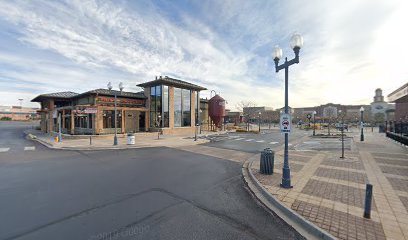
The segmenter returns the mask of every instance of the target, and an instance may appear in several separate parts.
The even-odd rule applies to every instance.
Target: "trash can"
[[[266,148],[261,152],[260,165],[260,170],[261,174],[271,175],[273,174],[274,166],[274,153],[270,148]]]
[[[127,144],[130,145],[134,145],[135,143],[135,134],[133,133],[128,133],[127,136]]]

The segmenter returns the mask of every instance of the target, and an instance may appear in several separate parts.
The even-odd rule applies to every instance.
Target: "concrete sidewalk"
[[[365,142],[359,142],[359,131],[349,132],[349,136],[354,137],[351,150],[345,152],[346,159],[340,159],[340,151],[289,151],[289,158],[293,188],[289,189],[280,188],[283,159],[283,150],[275,153],[275,170],[272,176],[263,175],[259,174],[259,155],[254,161],[250,162],[249,169],[262,186],[285,206],[291,209],[304,218],[339,239],[408,239],[408,149],[388,139],[382,134],[369,131],[365,132]],[[365,191],[367,182],[373,184],[373,201],[371,215],[371,219],[363,218]]]
[[[94,137],[90,136],[88,138],[76,139],[63,139],[62,142],[56,142],[54,135],[46,134],[37,130],[30,129],[24,132],[30,138],[41,143],[49,148],[71,150],[95,150],[118,149],[153,147],[159,147],[163,146],[170,147],[179,147],[188,146],[205,143],[209,141],[205,136],[216,134],[221,134],[218,132],[211,132],[204,134],[198,136],[197,141],[195,141],[194,136],[188,135],[177,135],[173,136],[169,135],[160,135],[158,139],[158,133],[149,133],[135,134],[135,145],[127,145],[127,137],[118,137],[118,146],[113,146],[113,136]]]

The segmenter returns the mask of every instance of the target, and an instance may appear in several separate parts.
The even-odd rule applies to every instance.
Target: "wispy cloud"
[[[0,94],[7,94],[8,100],[2,100],[1,104],[16,104],[18,96],[25,94],[29,99],[40,92],[69,90],[82,91],[105,86],[107,81],[125,82],[129,89],[136,89],[135,84],[153,79],[155,75],[169,75],[196,82],[221,93],[233,107],[239,100],[250,100],[261,105],[279,107],[283,105],[283,73],[275,74],[270,52],[276,43],[283,47],[285,56],[293,57],[292,51],[288,46],[290,36],[295,30],[304,34],[305,46],[301,51],[301,64],[290,69],[290,105],[303,106],[321,104],[328,102],[349,103],[369,103],[376,87],[391,91],[408,80],[408,72],[398,62],[408,53],[406,48],[393,46],[394,41],[408,42],[407,29],[397,27],[402,21],[408,22],[405,12],[408,8],[404,1],[306,1],[209,1],[167,2],[163,3],[144,1],[51,1],[4,1],[0,3],[0,26],[6,30],[1,33],[12,48],[0,47],[0,84],[3,89]],[[391,63],[395,59],[397,66]],[[209,96],[208,92],[201,96]]]

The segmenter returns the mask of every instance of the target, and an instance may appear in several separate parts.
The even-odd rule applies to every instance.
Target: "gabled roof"
[[[42,94],[31,100],[31,102],[40,102],[44,99],[49,98],[68,99],[69,99],[78,95],[80,95],[77,93],[68,91],[66,92],[58,92],[54,93]]]
[[[91,90],[77,95],[75,98],[80,97],[86,95],[93,95],[95,94],[107,96],[114,96],[116,93],[117,97],[121,97],[140,98],[146,98],[143,92],[144,91],[138,92],[127,92],[123,91],[121,92],[116,90],[102,89],[94,89],[96,90]]]
[[[199,91],[203,90],[207,90],[206,88],[187,82],[177,79],[171,78],[167,76],[163,77],[165,78],[159,78],[155,80],[136,85],[140,87],[150,87],[160,85],[165,85],[177,87],[187,89],[195,90]]]

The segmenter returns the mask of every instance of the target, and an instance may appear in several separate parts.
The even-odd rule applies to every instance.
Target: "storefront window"
[[[196,91],[196,95],[195,108],[195,123],[196,125],[200,125],[201,124],[200,121],[200,114],[199,116],[200,112],[199,114],[200,109],[199,111],[200,102],[199,91]]]
[[[191,91],[189,90],[183,89],[182,92],[182,96],[183,102],[182,101],[183,108],[182,106],[183,112],[183,126],[191,126]]]
[[[114,110],[104,110],[103,113],[103,128],[115,128],[114,119]],[[121,128],[122,118],[120,111],[117,111],[117,128]]]
[[[150,97],[150,127],[161,127],[162,125],[162,100],[161,87],[163,86],[156,86],[150,88],[151,92]]]
[[[169,127],[169,91],[168,93],[169,89],[167,85],[166,87],[164,84],[163,89],[163,123],[163,127]]]
[[[178,88],[174,88],[174,127],[181,127],[182,125],[182,89]]]

